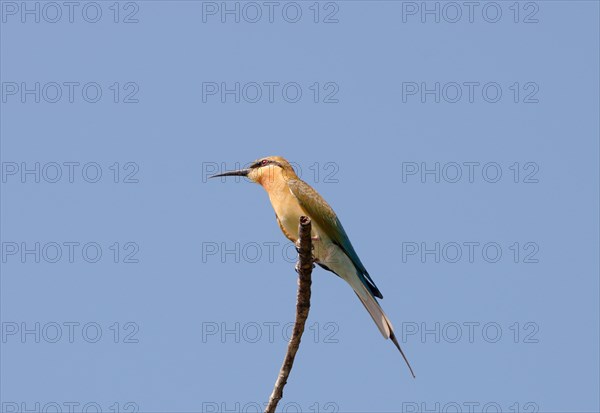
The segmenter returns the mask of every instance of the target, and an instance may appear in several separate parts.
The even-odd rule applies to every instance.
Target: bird
[[[298,224],[301,216],[308,216],[312,222],[311,238],[313,246],[313,258],[315,263],[324,269],[337,275],[350,285],[374,321],[384,338],[392,341],[402,356],[413,378],[416,377],[412,368],[396,337],[392,324],[377,300],[384,298],[358,256],[341,222],[332,208],[315,189],[299,178],[291,164],[281,156],[268,156],[250,163],[247,168],[223,172],[212,176],[210,178],[237,176],[247,177],[250,181],[259,184],[266,190],[275,213],[277,222],[284,235],[298,246]]]

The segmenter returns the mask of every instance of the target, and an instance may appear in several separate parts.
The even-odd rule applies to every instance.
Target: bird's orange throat
[[[286,178],[283,173],[281,168],[275,168],[271,167],[269,168],[265,168],[259,176],[257,176],[255,181],[261,185],[267,192],[277,191],[282,189],[287,186],[286,182]]]

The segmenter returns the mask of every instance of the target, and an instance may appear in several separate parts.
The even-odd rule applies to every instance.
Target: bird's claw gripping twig
[[[295,243],[295,248],[297,253],[300,253],[300,239],[298,239]],[[317,236],[315,236],[310,238],[313,241],[318,241],[321,239]],[[314,250],[314,243],[311,243],[311,250]]]
[[[299,268],[300,262],[300,239],[298,239],[295,243],[295,247],[298,254],[299,258],[296,263],[294,268],[296,273],[300,273],[300,266]],[[313,270],[316,267],[315,262],[319,262],[318,261],[313,252],[312,257],[312,266]],[[314,244],[311,244],[311,250],[314,251]],[[318,239],[318,237],[312,237],[311,240],[316,239]]]
[[[300,262],[298,261],[297,261],[294,268],[296,273],[298,273],[299,274],[301,270],[300,266]],[[312,269],[316,268],[314,256],[313,258]]]

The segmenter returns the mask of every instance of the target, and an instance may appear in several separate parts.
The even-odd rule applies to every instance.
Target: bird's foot
[[[298,254],[300,251],[300,240],[297,240],[295,243],[295,248]],[[311,250],[314,250],[314,244],[311,244]],[[314,240],[316,238],[310,238]],[[318,240],[318,237],[317,238]]]
[[[297,261],[294,268],[296,273],[300,274],[300,265],[299,261]],[[314,262],[314,260],[312,264],[312,268],[313,270],[316,266]]]

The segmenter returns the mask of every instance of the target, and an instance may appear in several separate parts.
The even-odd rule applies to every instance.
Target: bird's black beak
[[[229,171],[211,176],[209,178],[223,177],[228,176],[246,176],[250,173],[250,169],[241,169],[239,170]]]

